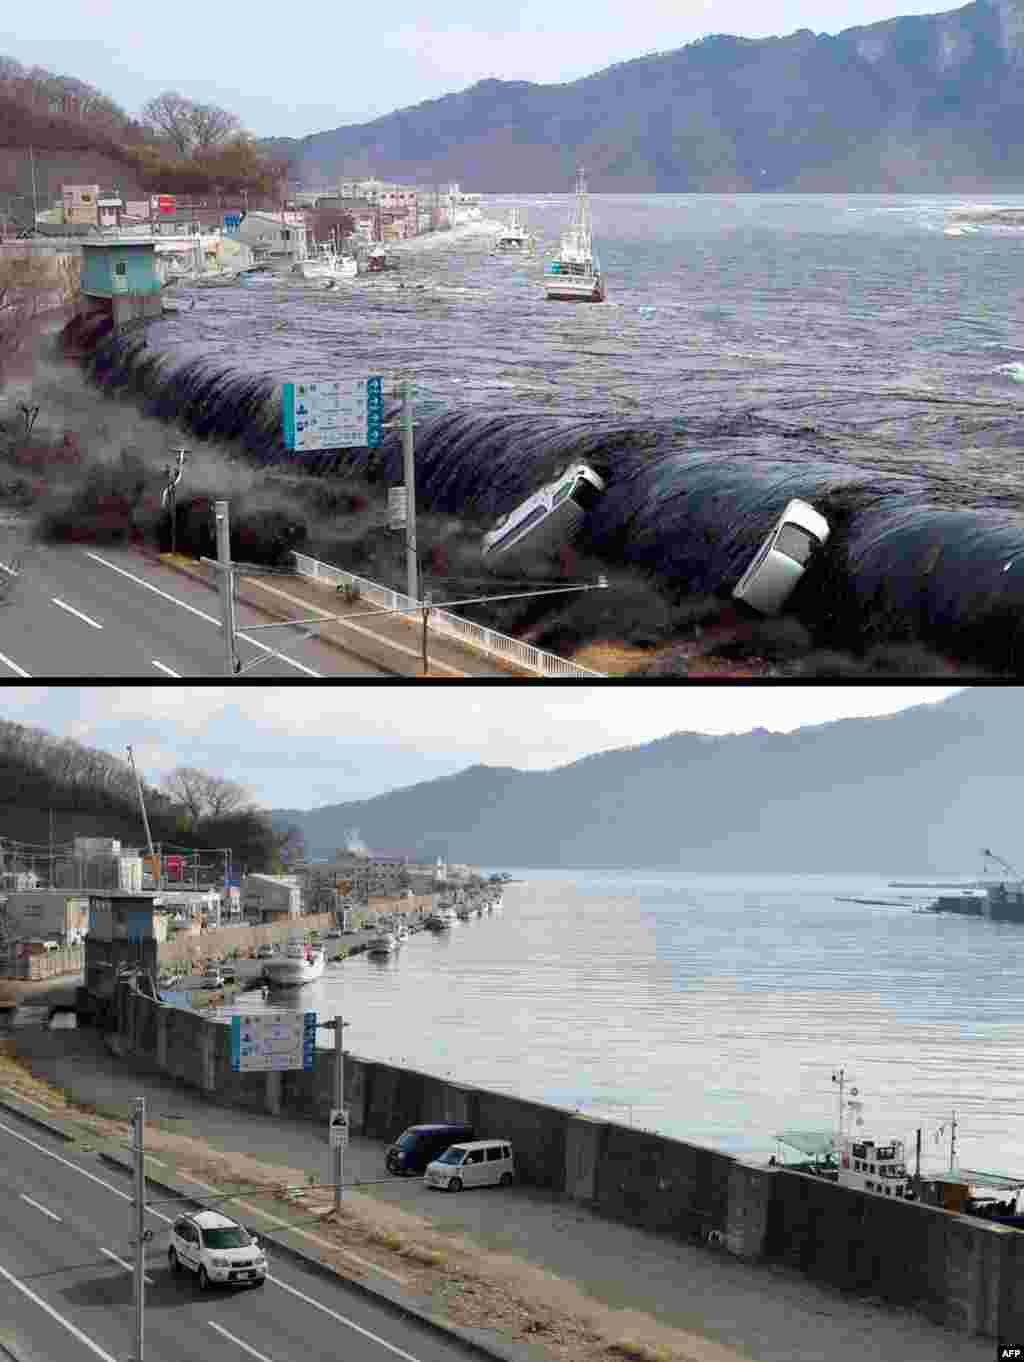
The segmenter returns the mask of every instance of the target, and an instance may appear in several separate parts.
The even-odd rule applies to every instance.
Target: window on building
[[[115,265],[115,273],[122,276],[126,274],[126,262],[117,262]]]

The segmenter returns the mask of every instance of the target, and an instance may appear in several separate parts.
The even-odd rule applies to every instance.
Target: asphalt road
[[[144,677],[220,678],[227,674],[217,595],[203,584],[123,548],[36,545],[26,548],[17,577],[12,574],[9,557],[0,550],[0,678]],[[379,666],[314,639],[302,639],[300,630],[286,627],[246,634],[246,626],[272,622],[252,606],[238,605],[239,655],[244,666],[257,658],[266,659],[247,676],[263,677],[380,676],[391,674]]]
[[[134,1216],[129,1178],[86,1152],[71,1152],[51,1136],[6,1117],[0,1121],[0,1161],[5,1169],[0,1195],[0,1340],[30,1362],[124,1362],[136,1355],[132,1273]],[[146,1216],[154,1238],[147,1248],[144,1341],[144,1362],[183,1362],[184,1358],[215,1362],[396,1362],[466,1362],[463,1348],[356,1295],[268,1249],[269,1273],[264,1287],[201,1292],[191,1273],[172,1274],[166,1257],[173,1206],[160,1200],[162,1193],[151,1191],[147,1200],[158,1202]]]

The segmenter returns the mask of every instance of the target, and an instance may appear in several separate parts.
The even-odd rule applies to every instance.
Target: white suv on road
[[[173,1271],[187,1268],[197,1274],[200,1288],[204,1290],[217,1283],[244,1285],[263,1285],[267,1269],[266,1257],[258,1241],[243,1226],[218,1212],[205,1210],[182,1216],[174,1222],[167,1258]]]

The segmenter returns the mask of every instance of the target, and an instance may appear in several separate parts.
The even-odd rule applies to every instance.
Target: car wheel
[[[198,1273],[198,1283],[201,1290],[205,1291],[209,1290],[211,1283],[204,1265],[200,1265]]]
[[[168,1260],[170,1268],[174,1272],[181,1272],[181,1265],[175,1249],[171,1247],[168,1252]]]
[[[458,1192],[462,1190],[463,1186],[462,1180],[457,1177],[452,1177],[449,1181],[448,1186],[448,1190],[452,1192]]]
[[[503,1187],[508,1187],[512,1185],[513,1179],[511,1172],[504,1172],[500,1179],[500,1185]]]
[[[260,1287],[264,1285],[266,1280],[265,1276],[257,1279],[253,1286]]]

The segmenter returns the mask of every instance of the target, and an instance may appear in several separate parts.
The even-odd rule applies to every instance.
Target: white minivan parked
[[[452,1145],[441,1155],[427,1166],[424,1176],[425,1186],[457,1192],[464,1188],[492,1185],[510,1186],[514,1179],[514,1165],[512,1148],[508,1140],[491,1140],[475,1141]]]

